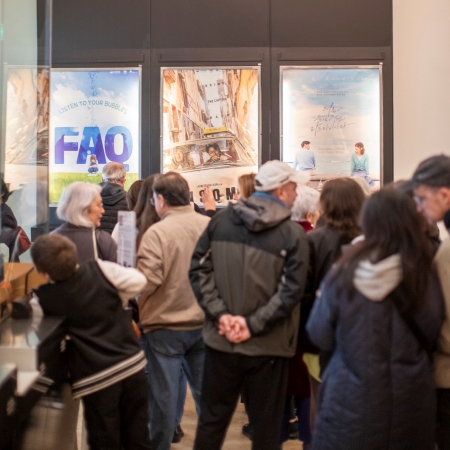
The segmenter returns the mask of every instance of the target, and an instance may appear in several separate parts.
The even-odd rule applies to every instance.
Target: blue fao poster
[[[49,190],[50,204],[57,204],[64,188],[75,181],[84,181],[99,184],[102,180],[102,168],[107,162],[114,161],[124,164],[127,171],[125,190],[139,178],[140,148],[140,69],[119,68],[121,69],[56,69],[51,71],[50,96],[49,176]]]

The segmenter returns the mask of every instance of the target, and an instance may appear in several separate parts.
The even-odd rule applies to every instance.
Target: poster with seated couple
[[[137,67],[131,68],[85,69],[51,69],[50,96],[49,181],[50,205],[56,205],[65,187],[75,181],[98,183],[102,182],[102,167],[112,161],[122,163],[127,170],[125,190],[139,178],[140,150],[140,113],[141,69]]]
[[[310,185],[320,191],[326,181],[339,177],[358,177],[364,179],[372,190],[379,189],[381,180],[382,128],[382,73],[381,66],[290,66],[281,68],[281,100],[282,104],[281,127],[281,143],[282,159],[297,170],[306,171],[310,174]]]
[[[257,172],[260,161],[259,119],[260,115],[260,75],[258,67],[223,67],[203,68],[163,68],[161,77],[162,89],[162,173],[172,171],[179,172],[189,183],[191,194],[191,200],[201,206],[203,192],[206,185],[210,186],[217,205],[224,206],[235,196],[238,176]]]

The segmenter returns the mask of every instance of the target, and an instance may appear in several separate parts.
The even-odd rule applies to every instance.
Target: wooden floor
[[[251,443],[246,437],[241,434],[242,426],[248,421],[242,404],[238,404],[236,411],[229,429],[227,435],[223,450],[251,450]],[[195,410],[195,406],[191,394],[188,388],[188,392],[185,409],[182,421],[182,428],[185,434],[185,435],[179,444],[172,444],[171,450],[192,450],[194,440],[197,421],[197,416]],[[283,445],[283,450],[302,450],[302,446],[301,442],[292,440],[287,442]]]

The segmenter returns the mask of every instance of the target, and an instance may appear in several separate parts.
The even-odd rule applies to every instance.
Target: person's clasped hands
[[[238,344],[250,339],[251,335],[250,331],[247,324],[246,319],[242,316],[234,316],[230,314],[225,314],[220,317],[218,324],[219,332],[220,335],[224,335],[230,343]]]

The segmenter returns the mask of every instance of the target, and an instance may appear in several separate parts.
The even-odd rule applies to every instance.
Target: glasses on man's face
[[[150,204],[153,206],[155,206],[155,201],[154,197],[151,197],[149,200]]]

